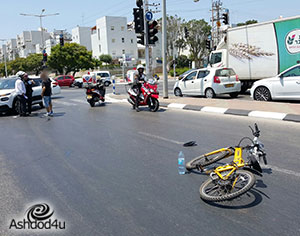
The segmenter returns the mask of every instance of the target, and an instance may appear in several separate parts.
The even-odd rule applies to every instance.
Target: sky
[[[83,26],[91,26],[95,25],[96,19],[106,15],[115,16],[126,16],[129,22],[133,19],[132,10],[135,6],[135,0],[38,0],[0,0],[0,6],[1,10],[0,17],[0,39],[16,38],[16,35],[26,30],[36,30],[39,26],[39,19],[34,17],[24,17],[19,13],[40,14],[42,9],[46,9],[45,14],[59,13],[61,15],[44,18],[42,25],[50,31],[57,29],[67,29],[69,32],[78,25]],[[300,15],[300,0],[223,0],[223,7],[230,9],[230,19],[231,23],[243,22],[250,19],[255,19],[261,22],[278,18],[280,16],[286,17]],[[172,15],[177,15],[187,20],[194,19],[201,19],[210,20],[210,12],[211,0],[201,0],[196,3],[192,0],[167,0],[167,14]],[[161,0],[149,0],[150,3],[161,3]],[[161,13],[155,13],[154,18],[161,18]],[[161,11],[161,4],[157,9]]]

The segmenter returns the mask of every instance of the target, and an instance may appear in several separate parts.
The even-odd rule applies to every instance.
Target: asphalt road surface
[[[33,117],[19,118],[0,116],[0,212],[0,235],[56,235],[56,232],[42,233],[13,231],[8,229],[11,219],[23,217],[28,206],[41,202],[49,204],[58,218],[66,221],[66,230],[59,231],[58,235],[82,236],[89,235],[160,235],[164,236],[185,235],[300,235],[300,199],[300,158],[299,154],[300,132],[300,125],[296,123],[202,113],[161,109],[158,113],[152,113],[145,109],[138,113],[130,109],[130,105],[109,102],[105,105],[92,108],[85,102],[83,90],[62,90],[61,96],[53,101],[55,116],[49,119],[43,116],[45,110],[35,110]],[[250,192],[235,200],[218,204],[208,204],[200,199],[198,189],[207,176],[196,174],[178,175],[177,158],[179,152],[183,151],[187,160],[214,149],[237,144],[240,138],[251,135],[248,125],[252,125],[257,121],[262,131],[261,139],[264,143],[268,154],[269,166],[263,166],[263,177],[257,177],[257,183]],[[182,143],[192,140],[197,141],[197,147],[183,148]]]

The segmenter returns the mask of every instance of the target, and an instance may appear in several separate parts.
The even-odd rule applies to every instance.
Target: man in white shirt
[[[27,98],[25,94],[26,94],[26,90],[25,85],[23,81],[23,77],[27,74],[25,72],[21,71],[19,71],[16,75],[18,78],[15,83],[15,90],[17,94],[17,101],[18,111],[20,116],[26,116],[26,100]]]

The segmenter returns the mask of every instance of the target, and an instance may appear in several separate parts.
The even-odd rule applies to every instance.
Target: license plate
[[[234,84],[226,84],[225,87],[228,88],[234,87]]]
[[[92,95],[87,95],[87,99],[91,99],[92,97]]]

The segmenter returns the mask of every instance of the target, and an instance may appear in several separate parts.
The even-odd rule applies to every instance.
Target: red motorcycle
[[[141,88],[141,91],[139,99],[139,106],[148,106],[150,110],[150,111],[155,112],[159,109],[159,103],[158,99],[159,97],[159,93],[157,90],[157,85],[155,80],[148,80],[150,81],[144,83]],[[137,93],[137,91],[135,91],[139,88],[133,89],[131,88],[127,91],[129,96],[128,101],[128,102],[133,105],[133,108],[135,108]]]

